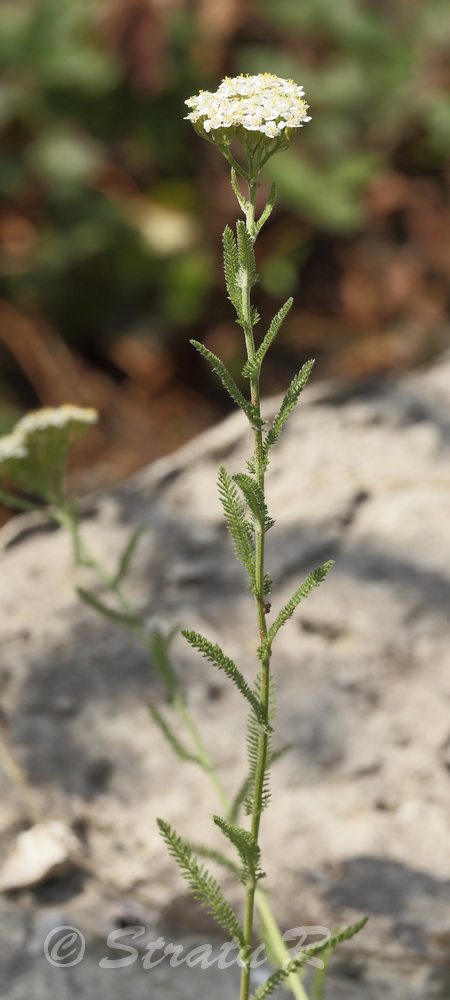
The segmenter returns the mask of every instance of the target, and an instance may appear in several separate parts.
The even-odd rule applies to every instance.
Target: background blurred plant
[[[312,121],[301,142],[268,166],[279,190],[278,207],[261,238],[258,263],[262,279],[258,305],[264,319],[273,313],[274,301],[297,296],[262,389],[265,393],[280,390],[293,366],[316,354],[316,374],[367,374],[404,368],[422,362],[448,345],[450,231],[447,193],[450,144],[450,9],[445,0],[301,0],[246,0],[196,0],[4,0],[0,10],[0,127],[3,152],[0,179],[0,432],[8,431],[22,411],[34,405],[58,405],[67,400],[100,408],[104,419],[78,463],[103,462],[80,485],[107,482],[170,449],[226,411],[229,403],[188,350],[190,335],[221,355],[237,378],[243,359],[239,337],[228,317],[217,250],[224,225],[236,212],[225,163],[218,163],[209,149],[199,158],[194,135],[181,116],[185,94],[214,86],[227,73],[271,71],[301,82],[310,96]]]

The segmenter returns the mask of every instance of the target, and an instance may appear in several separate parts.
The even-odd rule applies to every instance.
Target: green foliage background
[[[379,180],[391,176],[424,180],[445,200],[450,148],[450,5],[444,0],[262,0],[256,3],[119,0],[5,0],[0,8],[0,122],[2,153],[0,165],[0,297],[21,314],[56,331],[63,341],[117,381],[123,377],[112,346],[125,333],[162,346],[173,355],[180,378],[199,388],[207,378],[200,359],[190,359],[189,334],[219,351],[226,344],[227,364],[238,372],[242,357],[237,333],[231,331],[220,266],[220,233],[236,209],[228,189],[228,169],[215,150],[198,139],[184,118],[184,99],[202,88],[215,88],[224,74],[271,71],[303,83],[313,118],[290,150],[270,161],[267,174],[278,183],[279,203],[261,246],[261,310],[263,318],[273,312],[274,302],[292,294],[296,300],[267,390],[286,385],[283,364],[294,354],[304,361],[315,338],[320,362],[344,335],[339,324],[354,323],[353,337],[364,332],[341,305],[337,275],[347,266],[345,254],[368,229],[384,229],[386,240],[367,250],[375,255],[416,237],[408,230],[399,238],[398,208],[376,219],[367,194]],[[27,381],[0,335],[0,376],[3,382],[3,429],[31,402],[46,402]],[[446,343],[442,325],[449,305],[444,288],[449,266],[435,262],[433,279],[440,293],[439,331],[409,359],[412,363]],[[372,336],[399,329],[407,338],[411,319],[400,307],[394,315],[367,317]],[[310,315],[324,321],[307,333]],[[327,337],[328,320],[338,323]],[[213,398],[212,382],[202,387]],[[383,368],[377,353],[373,367]]]

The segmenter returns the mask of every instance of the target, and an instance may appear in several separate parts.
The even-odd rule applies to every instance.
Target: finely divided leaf
[[[294,300],[292,297],[287,300],[274,317],[255,355],[254,359],[247,361],[242,370],[242,374],[249,377],[257,373],[260,369],[264,358],[275,338],[279,330],[281,325],[292,306]]]
[[[254,285],[258,279],[256,271],[256,265],[252,239],[247,229],[246,223],[242,220],[238,220],[236,225],[237,239],[237,249],[239,266],[248,277],[250,287]]]
[[[25,511],[40,511],[45,515],[50,517],[51,513],[47,508],[39,504],[30,502],[7,491],[2,489],[0,492],[0,500],[5,506],[19,509]]]
[[[179,683],[178,678],[173,668],[171,659],[169,653],[169,648],[172,640],[178,629],[174,629],[167,635],[162,632],[159,628],[154,628],[148,637],[147,643],[151,654],[153,667],[165,686],[166,692],[166,698],[169,703],[173,703],[179,690]]]
[[[195,898],[199,900],[204,907],[241,947],[245,945],[243,932],[238,920],[232,909],[225,899],[220,887],[212,875],[208,873],[204,866],[199,864],[188,843],[184,842],[171,828],[164,820],[158,819],[158,825],[171,855],[176,859],[183,875],[188,882]]]
[[[242,863],[242,868],[239,874],[239,880],[245,884],[249,877],[259,879],[263,878],[265,874],[260,870],[260,857],[261,851],[259,846],[251,832],[228,821],[216,815],[213,818],[214,822],[221,830],[225,837],[236,847]]]
[[[247,728],[248,780],[245,801],[245,809],[247,816],[252,813],[258,765],[259,747],[262,735],[254,717],[250,715],[248,719]],[[266,808],[270,800],[269,777],[272,753],[271,746],[271,735],[275,718],[276,708],[276,691],[274,678],[271,674],[269,678],[268,721],[270,729],[269,733],[266,737],[266,760],[261,802],[261,811]],[[260,670],[255,683],[255,693],[260,703],[262,699],[262,674]]]
[[[238,184],[236,171],[233,166],[231,169],[231,183],[232,187],[242,211],[246,212],[247,205],[247,201],[240,191]]]
[[[121,556],[116,574],[111,583],[113,588],[117,588],[127,574],[131,559],[133,555],[141,535],[147,530],[145,525],[141,525],[134,530]]]
[[[218,484],[219,494],[230,533],[232,537],[236,556],[243,564],[247,572],[250,590],[254,593],[256,589],[255,572],[255,547],[252,526],[247,519],[246,513],[235,486],[223,465],[219,470]]]
[[[277,192],[276,185],[274,181],[271,186],[266,204],[264,209],[261,215],[256,224],[256,235],[258,235],[262,227],[269,217],[273,209],[276,200]]]
[[[264,1000],[273,993],[275,989],[293,973],[297,972],[312,957],[317,956],[324,952],[326,953],[341,943],[350,939],[355,935],[365,926],[368,918],[365,918],[335,934],[329,939],[323,943],[314,944],[306,948],[298,955],[269,977],[251,996],[250,1000]]]
[[[149,711],[154,721],[178,757],[182,760],[202,765],[200,758],[191,753],[182,745],[166,720],[156,707],[156,706],[150,703],[148,706]]]
[[[272,426],[267,433],[264,444],[264,452],[266,457],[271,446],[276,442],[280,435],[283,426],[292,410],[295,406],[301,393],[307,382],[315,361],[312,360],[305,363],[300,371],[293,379],[284,397],[279,410],[273,419]]]
[[[239,878],[240,871],[239,866],[220,852],[201,843],[189,841],[185,841],[186,844],[192,852],[194,854],[206,858],[215,862],[233,873],[236,878]]]
[[[242,298],[241,289],[238,283],[238,273],[239,269],[237,249],[235,238],[231,229],[228,225],[224,230],[223,237],[224,259],[224,269],[226,285],[229,298],[237,312],[239,321],[241,324],[243,320],[242,313]]]
[[[77,586],[77,592],[79,596],[85,603],[105,617],[116,622],[131,628],[135,627],[140,624],[139,619],[134,615],[123,612],[119,612],[106,605],[89,592]]]
[[[322,566],[311,572],[305,580],[296,591],[292,597],[281,610],[268,632],[267,641],[264,648],[270,647],[276,634],[282,626],[293,614],[300,602],[309,595],[314,588],[320,585],[331,568],[334,560],[330,560]]]
[[[266,724],[260,704],[256,696],[237,667],[231,659],[224,654],[219,645],[211,643],[209,640],[194,631],[185,629],[180,632],[192,646],[201,652],[204,657],[210,662],[226,673],[249,703],[260,725],[266,729]]]
[[[256,412],[250,401],[245,398],[224,364],[217,356],[202,344],[194,340],[190,340],[191,344],[209,361],[214,371],[219,377],[224,387],[229,393],[231,397],[234,401],[245,413],[252,426],[262,426],[263,422]]]
[[[240,488],[255,520],[260,526],[262,530],[267,531],[272,527],[274,523],[273,519],[269,516],[262,488],[259,485],[251,476],[244,473],[238,473],[232,477],[234,481]]]

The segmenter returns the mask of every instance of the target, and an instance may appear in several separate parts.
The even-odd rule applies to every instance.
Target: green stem
[[[281,967],[288,956],[287,950],[264,893],[257,886],[256,879],[251,879],[247,885],[244,922],[244,947],[242,955],[243,965],[241,979],[240,1000],[248,1000],[250,989],[250,961],[254,919],[254,911],[256,907],[274,957]],[[255,549],[256,612],[261,646],[266,646],[267,630],[264,596],[265,562],[265,529],[259,523],[256,528]],[[258,752],[252,808],[251,831],[257,843],[259,835],[268,749],[268,734],[262,731],[259,737]],[[248,360],[253,362],[256,354],[251,316],[250,285],[250,275],[246,274],[243,285],[243,310],[245,322],[244,331]],[[260,163],[249,181],[249,197],[245,210],[247,231],[254,243],[260,228],[255,220],[255,197],[259,182]],[[256,480],[264,496],[265,490],[265,470],[262,426],[253,426],[254,440],[254,462]],[[265,720],[269,722],[270,680],[270,665],[271,649],[269,648],[261,663],[261,703]],[[261,418],[259,372],[259,367],[250,379],[251,401],[257,416]],[[297,1000],[309,1000],[298,975],[291,975],[287,983]]]
[[[250,958],[253,930],[256,884],[256,878],[252,877],[247,885],[244,924],[244,945],[240,1000],[248,1000],[250,988]],[[264,604],[264,560],[265,530],[262,524],[256,526],[255,553],[256,560],[255,571],[256,592],[255,600],[261,646],[265,644],[267,633]],[[268,736],[266,731],[261,731],[259,736],[258,753],[253,794],[251,829],[254,840],[258,842],[268,747]],[[251,315],[250,286],[250,276],[248,273],[245,285],[245,300],[243,296],[244,329],[248,360],[253,362],[256,354]],[[261,705],[265,721],[269,722],[270,666],[270,648],[262,660],[261,671]],[[256,479],[264,495],[264,472],[262,426],[253,427],[255,448],[254,455]],[[251,179],[249,186],[249,196],[246,214],[247,230],[253,242],[256,238],[254,205],[256,192],[258,185],[258,174]],[[259,368],[251,378],[251,402],[259,419],[261,415],[260,405]]]

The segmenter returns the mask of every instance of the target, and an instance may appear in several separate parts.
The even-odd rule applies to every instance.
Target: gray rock
[[[371,919],[365,931],[337,954],[330,974],[329,1000],[429,1000],[449,997],[450,891],[448,832],[450,825],[450,630],[449,615],[450,359],[404,380],[360,385],[329,384],[308,389],[281,438],[267,477],[268,508],[278,521],[268,536],[268,566],[274,579],[273,615],[309,571],[328,557],[336,560],[332,572],[279,634],[273,661],[278,683],[278,742],[294,744],[273,770],[273,803],[263,818],[262,839],[267,883],[282,930],[303,925],[337,926],[367,913]],[[0,694],[16,753],[45,815],[83,830],[90,870],[31,893],[0,901],[0,941],[5,960],[1,993],[5,1000],[22,1000],[23,996],[121,998],[149,995],[177,999],[236,996],[236,974],[170,968],[166,962],[144,976],[139,963],[113,974],[99,968],[114,906],[142,906],[134,922],[175,941],[218,941],[213,928],[191,902],[154,826],[159,814],[188,838],[222,846],[210,815],[218,808],[206,777],[189,764],[181,769],[148,717],[146,702],[161,695],[158,679],[136,641],[77,601],[74,586],[93,587],[91,573],[73,569],[67,537],[24,515],[5,530],[0,585]],[[221,644],[249,678],[255,677],[257,635],[251,598],[225,530],[215,485],[219,463],[234,471],[245,466],[250,441],[239,413],[89,506],[82,529],[94,551],[112,568],[131,530],[140,522],[149,525],[134,558],[127,594],[146,620],[195,628]],[[235,689],[178,638],[173,652],[192,709],[231,796],[245,774],[245,713]],[[67,971],[50,967],[39,948],[57,914],[58,923],[80,927],[86,938],[86,961]],[[0,772],[3,817],[0,838],[5,848],[17,830],[18,793]],[[241,906],[240,889],[226,887],[237,908]]]

